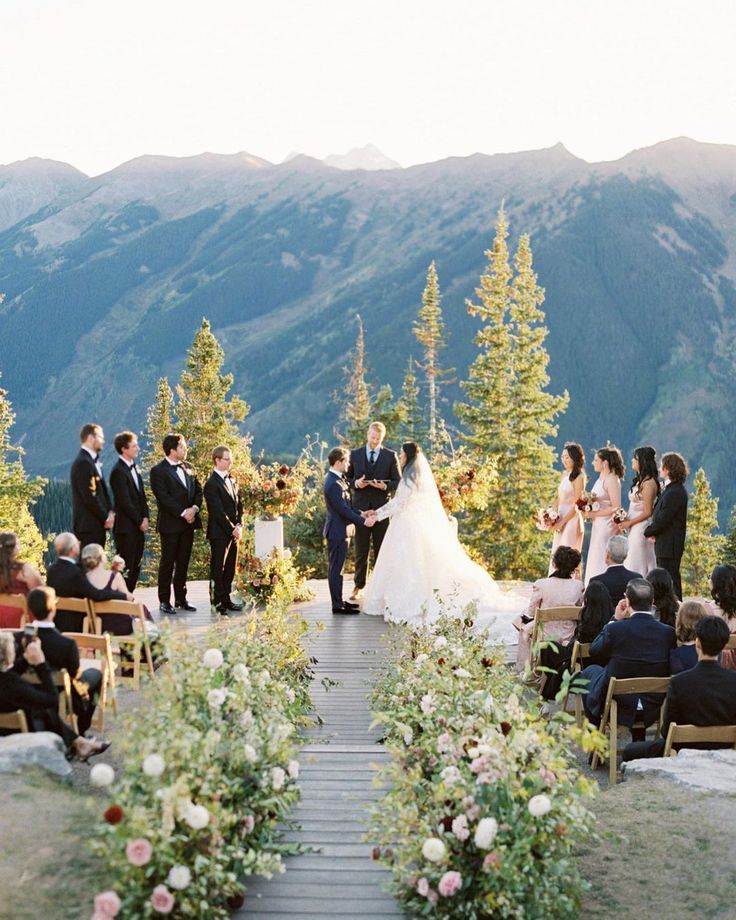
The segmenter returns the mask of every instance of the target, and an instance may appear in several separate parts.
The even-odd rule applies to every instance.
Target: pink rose
[[[416,888],[419,895],[426,897],[430,891],[428,880],[422,876],[417,882]]]
[[[153,851],[151,844],[147,839],[142,838],[138,838],[129,842],[126,848],[126,856],[130,864],[137,867],[141,867],[145,865],[150,861]]]
[[[452,832],[459,841],[466,841],[470,835],[470,832],[468,826],[468,819],[465,814],[462,814],[453,819],[451,827],[452,827]]]
[[[439,894],[444,897],[452,897],[462,886],[462,876],[456,871],[451,870],[445,873],[441,878],[438,887]]]
[[[478,774],[482,773],[487,768],[488,764],[488,758],[484,756],[475,758],[470,765],[471,772]]]
[[[427,899],[432,905],[436,905],[439,899],[438,893],[431,889],[430,889],[427,895]]]
[[[159,884],[153,891],[150,900],[152,906],[154,910],[161,914],[168,914],[173,910],[175,903],[175,897],[164,884]]]
[[[487,871],[493,868],[497,868],[500,861],[498,855],[494,852],[489,852],[485,857],[483,863],[483,869]]]
[[[253,815],[246,815],[243,819],[244,828],[246,834],[250,834],[253,830],[255,826],[255,819]]]
[[[552,786],[556,779],[555,773],[545,767],[541,767],[539,772],[542,779],[548,787]]]
[[[473,804],[468,807],[466,814],[468,822],[475,822],[479,816],[481,811],[480,805]]]
[[[94,905],[95,913],[101,917],[106,918],[115,918],[121,909],[121,901],[115,891],[109,890],[97,895],[94,900]]]

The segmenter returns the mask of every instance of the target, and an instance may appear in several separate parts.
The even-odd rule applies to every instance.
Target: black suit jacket
[[[623,565],[610,565],[606,571],[591,578],[590,582],[600,582],[606,587],[609,593],[613,607],[615,608],[624,595],[626,586],[632,578],[642,577],[641,574],[628,569]]]
[[[103,531],[104,537],[104,524],[112,507],[106,483],[98,472],[95,464],[87,450],[82,448],[72,464],[70,473],[72,496],[73,530],[76,534]]]
[[[662,731],[665,738],[671,721],[682,725],[712,726],[736,724],[736,672],[722,668],[716,661],[700,661],[696,666],[672,677],[668,689]],[[703,747],[707,748],[730,747],[730,744],[701,743],[693,744],[688,743],[687,747]]]
[[[593,641],[590,651],[596,661],[606,662],[604,680],[598,685],[600,710],[602,709],[610,677],[624,678],[669,676],[669,651],[676,647],[676,635],[674,629],[655,620],[651,614],[644,612],[636,612],[628,619],[610,621]],[[633,723],[638,697],[630,695],[619,699],[619,722],[629,725]],[[644,720],[648,724],[656,720],[657,712],[662,701],[662,694],[641,696],[644,712]]]
[[[53,680],[51,669],[45,661],[40,665],[36,666],[35,670],[41,682],[41,686],[36,686],[23,679],[17,670],[0,671],[0,712],[11,712],[21,708],[26,711],[44,709],[58,709],[58,692]]]
[[[165,459],[150,470],[150,486],[158,504],[157,531],[162,534],[174,534],[184,532],[187,528],[202,529],[201,517],[198,512],[193,523],[189,524],[181,515],[184,510],[193,506],[202,507],[203,491],[192,468],[185,465],[184,469],[187,486],[182,485],[176,468]]]
[[[204,487],[204,496],[207,506],[207,540],[220,539],[231,540],[233,531],[237,525],[242,523],[242,502],[236,482],[231,477],[230,481],[235,492],[235,500],[226,488],[224,480],[217,472],[213,470]]]
[[[349,487],[346,481],[329,471],[323,484],[323,491],[327,513],[323,530],[323,534],[329,541],[338,542],[347,539],[349,525],[363,526],[363,517],[351,507],[349,499]]]
[[[128,464],[120,457],[110,474],[110,486],[114,499],[116,516],[113,530],[115,534],[141,534],[140,526],[144,518],[149,518],[149,510],[142,475],[137,469],[140,486],[139,490],[136,485]]]
[[[654,506],[651,522],[644,531],[646,537],[655,536],[655,553],[657,558],[672,559],[680,559],[683,553],[685,543],[687,520],[688,494],[683,484],[671,482],[664,490]]]
[[[91,584],[80,567],[76,563],[61,559],[51,565],[47,571],[47,585],[55,590],[58,597],[87,598],[101,602],[111,600],[127,600],[127,594],[107,588],[99,589]],[[63,607],[63,603],[58,606]]]
[[[377,509],[386,504],[390,497],[391,493],[395,491],[400,481],[400,475],[397,456],[393,450],[383,447],[378,451],[374,465],[369,464],[365,445],[350,452],[350,462],[347,474],[347,480],[352,490],[353,497],[352,501],[353,507],[360,511]],[[355,480],[360,478],[364,475],[366,479],[389,480],[387,490],[383,490],[370,486],[363,489],[358,489],[354,487]]]

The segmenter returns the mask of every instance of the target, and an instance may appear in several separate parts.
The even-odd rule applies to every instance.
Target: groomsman
[[[162,440],[165,459],[151,469],[150,484],[158,505],[157,528],[161,542],[161,552],[158,575],[158,592],[161,613],[174,614],[176,608],[187,611],[196,611],[195,607],[187,603],[187,571],[192,549],[195,530],[202,529],[200,514],[203,496],[202,489],[192,468],[185,462],[188,450],[186,441],[181,434],[169,434]],[[174,607],[171,606],[171,590],[173,580]]]
[[[654,538],[657,566],[665,569],[671,574],[676,595],[682,600],[682,589],[680,571],[680,563],[684,550],[687,522],[688,495],[684,485],[688,475],[688,468],[682,456],[676,453],[667,453],[662,456],[660,464],[660,474],[664,482],[664,488],[654,507],[651,521],[644,532],[644,536]]]
[[[386,504],[392,492],[399,486],[400,474],[396,452],[383,446],[386,429],[382,422],[373,422],[369,427],[365,446],[351,451],[347,479],[353,491],[353,507],[360,512],[376,510]],[[376,522],[371,529],[358,528],[355,537],[356,562],[355,566],[354,589],[350,599],[355,602],[366,585],[371,544],[373,545],[374,558],[377,559],[389,522],[385,520]]]
[[[71,467],[70,474],[72,497],[72,528],[82,548],[93,542],[105,546],[107,531],[113,527],[115,518],[106,484],[102,476],[102,465],[100,455],[105,443],[103,430],[98,424],[85,424],[80,431],[81,448]]]
[[[142,475],[136,464],[140,449],[137,437],[133,432],[125,431],[117,434],[114,439],[114,447],[120,457],[110,474],[110,486],[115,501],[116,517],[113,531],[117,552],[125,559],[127,571],[125,579],[129,592],[134,593],[139,575],[144,549],[145,535],[149,527],[149,510]]]
[[[242,604],[235,603],[229,596],[235,573],[238,545],[242,532],[242,504],[237,484],[230,474],[232,463],[231,450],[223,445],[215,448],[212,453],[214,469],[204,487],[204,496],[208,512],[207,535],[211,550],[210,567],[210,598],[218,613],[227,617],[230,611],[242,611]]]

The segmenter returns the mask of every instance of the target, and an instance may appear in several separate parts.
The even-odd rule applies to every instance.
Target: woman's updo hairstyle
[[[624,479],[625,471],[622,455],[619,449],[613,445],[608,446],[598,449],[596,453],[600,460],[608,463],[609,469],[620,479]]]

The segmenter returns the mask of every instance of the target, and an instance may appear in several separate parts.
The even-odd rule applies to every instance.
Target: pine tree
[[[718,499],[712,496],[709,482],[703,469],[699,468],[695,474],[693,490],[688,511],[686,543],[681,566],[684,593],[708,597],[710,593],[709,580],[712,570],[723,558],[727,542],[725,537],[712,532],[718,528],[717,514],[718,510]]]
[[[549,441],[558,431],[553,419],[566,408],[568,396],[552,396],[544,390],[550,381],[546,370],[549,359],[543,343],[547,334],[541,305],[545,296],[532,269],[532,254],[528,236],[520,238],[512,270],[507,242],[508,228],[503,208],[498,215],[493,248],[486,253],[488,265],[475,292],[479,302],[466,301],[469,314],[479,317],[483,325],[474,339],[480,351],[461,385],[468,399],[455,408],[466,429],[464,443],[470,455],[480,463],[496,458],[496,482],[485,512],[470,512],[469,540],[488,559],[495,573],[507,577],[532,577],[545,565],[547,549],[543,538],[532,522],[533,514],[554,488],[554,453]]]
[[[398,441],[414,441],[421,444],[426,436],[426,429],[422,407],[419,400],[420,391],[415,370],[415,364],[412,356],[410,355],[403,382],[401,395],[398,402],[403,417],[403,421],[398,433]]]
[[[413,327],[414,335],[424,349],[424,362],[421,366],[426,375],[428,400],[427,407],[428,418],[427,445],[429,453],[433,456],[446,447],[446,441],[443,437],[446,427],[439,411],[439,386],[443,377],[451,373],[452,369],[442,370],[439,361],[439,353],[446,345],[444,338],[444,322],[442,318],[440,286],[435,263],[433,260],[428,269],[425,287],[422,296],[422,306]]]
[[[174,408],[174,395],[166,377],[161,377],[158,382],[155,402],[147,409],[147,428],[145,438],[145,447],[142,459],[142,465],[144,472],[148,473],[152,467],[163,459],[162,444],[163,438],[174,430],[173,412]],[[148,498],[152,516],[146,537],[145,550],[141,571],[141,582],[155,584],[160,556],[160,539],[155,524],[155,499],[149,490]]]
[[[43,492],[46,481],[42,477],[28,478],[25,473],[22,461],[23,449],[11,442],[10,432],[15,416],[6,390],[0,388],[0,531],[12,531],[17,535],[22,547],[22,560],[42,568],[43,556],[46,546],[45,541],[30,512],[30,507]]]
[[[736,505],[731,510],[728,526],[728,531],[723,553],[723,562],[727,564],[736,565]]]

